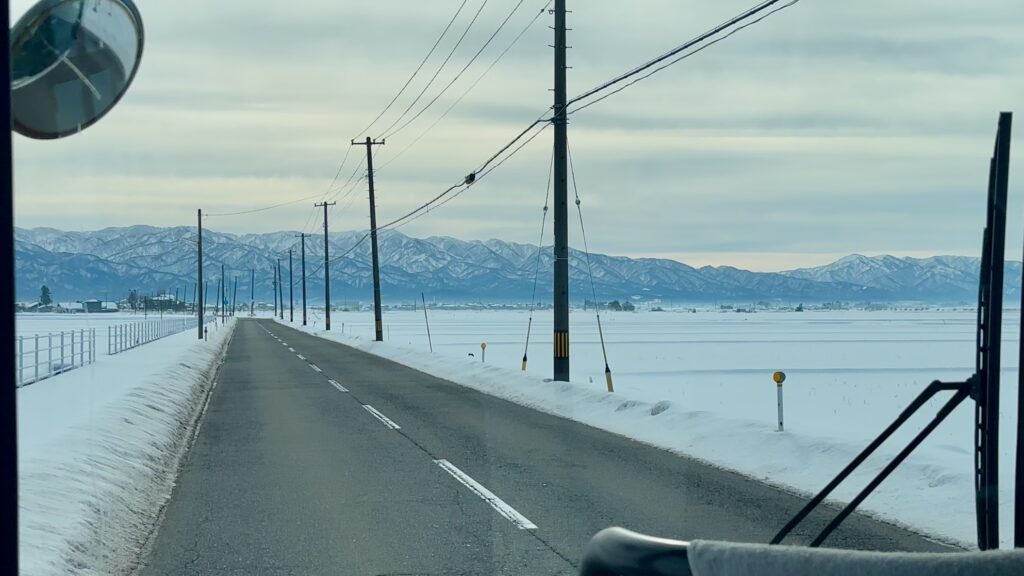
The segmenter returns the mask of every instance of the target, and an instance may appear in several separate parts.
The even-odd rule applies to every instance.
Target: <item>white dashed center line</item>
[[[332,379],[327,380],[330,384],[341,392],[348,392],[348,390],[339,383]]]
[[[322,371],[319,367],[314,364],[310,363],[309,366],[314,370],[318,372],[322,372]]]
[[[537,529],[537,526],[486,488],[446,460],[441,459],[434,462],[486,502],[500,514],[520,529],[531,530]]]
[[[400,429],[400,426],[385,416],[373,407],[369,405],[363,405],[364,410],[365,409],[375,417],[387,426],[389,429],[396,430]]]

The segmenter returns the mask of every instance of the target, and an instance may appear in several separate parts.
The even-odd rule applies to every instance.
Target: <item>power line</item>
[[[590,89],[566,102],[566,107],[603,91],[632,77],[637,75],[682,52],[763,11],[782,0],[767,0],[748,10],[671,50],[653,59]],[[789,3],[769,13],[765,17],[794,4],[800,0],[791,0]],[[752,24],[763,19],[763,17],[750,24]],[[673,64],[681,59],[676,59]]]
[[[477,20],[481,12],[487,4],[489,0],[484,0],[463,32],[454,46],[428,82],[419,93],[416,97],[395,121],[382,131],[382,134],[390,131],[396,125],[403,120],[410,110],[411,110],[433,83],[449,61]]]
[[[732,30],[728,33],[706,44],[681,55],[667,63],[650,71],[648,73],[636,78],[612,91],[569,111],[568,114],[573,114],[618,93],[635,84],[659,72],[724,40],[736,33],[748,27],[758,23],[772,15],[797,3],[800,0],[791,0],[790,2],[771,11],[754,20]]]
[[[242,215],[260,212],[269,210],[300,202],[319,197],[320,193],[276,204],[253,209],[235,212],[221,213],[209,213],[204,215],[204,217],[220,217]]]
[[[472,181],[468,175],[464,182],[450,187],[430,201],[410,212],[378,228],[378,230],[387,229],[397,229],[443,206],[453,200],[507,161],[542,133],[550,124],[546,122],[538,131],[522,142],[496,164],[482,173],[472,173]]]
[[[394,104],[397,100],[404,92],[415,78],[446,35],[468,1],[469,0],[463,0],[449,22],[426,55],[403,85],[391,100],[385,107],[373,120],[369,125],[357,134],[357,136],[367,133]]]
[[[456,75],[422,108],[415,114],[400,126],[392,131],[388,132],[383,138],[390,138],[404,129],[417,119],[437,101],[468,69],[490,44],[501,31],[512,17],[520,8],[525,0],[519,0],[516,4],[496,29],[484,43]]]
[[[424,131],[420,133],[417,137],[381,166],[381,170],[386,167],[403,155],[413,146],[419,142],[423,137],[435,127],[472,91],[507,53],[511,50],[547,9],[550,5],[552,0],[548,0],[545,4],[537,13],[520,31],[505,48],[461,95]]]

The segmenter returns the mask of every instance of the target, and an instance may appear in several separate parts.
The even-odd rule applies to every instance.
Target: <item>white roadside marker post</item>
[[[783,383],[786,377],[785,373],[780,371],[773,372],[773,380],[776,384],[777,388],[778,423],[778,431],[780,432],[784,431],[783,408]]]

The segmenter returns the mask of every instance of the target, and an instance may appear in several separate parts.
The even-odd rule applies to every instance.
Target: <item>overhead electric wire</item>
[[[604,91],[665,61],[680,53],[685,51],[709,39],[776,4],[783,0],[767,0],[763,2],[673,49],[647,62],[590,89],[568,100],[566,107]],[[794,4],[800,0],[791,0],[790,2],[748,25],[758,22],[766,17]],[[678,62],[681,58],[675,60],[668,65]],[[658,69],[664,69],[665,66]]]
[[[403,155],[444,119],[483,79],[518,42],[543,14],[551,4],[552,0],[548,0],[545,4],[537,13],[520,31],[505,48],[463,93],[429,126],[413,140],[400,150],[397,154],[381,165],[381,169],[386,167]]]
[[[359,132],[359,135],[366,134],[395,103],[408,87],[418,74],[446,35],[469,0],[463,0],[450,20],[426,55],[421,61],[412,74],[405,82],[399,90],[386,106],[373,120],[366,128]]]
[[[404,119],[409,112],[418,102],[433,83],[450,60],[453,55],[474,25],[483,9],[487,4],[489,0],[484,0],[463,32],[449,53],[430,79],[415,98],[401,114],[400,116],[381,132],[383,134],[388,132]]]
[[[461,182],[451,186],[427,202],[407,213],[383,225],[377,227],[377,231],[401,227],[444,205],[460,195],[480,180],[520,151],[526,145],[542,133],[550,124],[546,122],[542,127],[518,146],[491,168],[484,171],[477,170]],[[498,155],[495,155],[483,165],[489,166]],[[521,139],[521,135],[514,138],[513,143]],[[502,150],[506,150],[510,147],[506,145]]]
[[[456,197],[513,156],[546,129],[549,124],[545,124],[541,129],[537,131],[513,150],[498,163],[469,183],[465,181],[450,187],[426,203],[407,213],[383,225],[376,226],[377,232],[400,227],[442,206]],[[370,237],[371,231],[367,231],[357,242],[342,254],[329,258],[330,263],[340,260],[350,254],[368,238]],[[317,268],[305,276],[308,279],[324,267],[322,262]],[[458,190],[457,194],[444,198],[454,190]],[[490,164],[492,160],[488,160],[484,165]],[[444,199],[440,203],[435,205],[438,201]],[[502,149],[507,150],[508,146]]]
[[[322,195],[318,193],[312,195],[284,202],[258,208],[235,212],[221,213],[205,213],[203,218],[210,217],[220,217],[242,215],[265,211],[284,206],[316,198]]]
[[[397,128],[382,136],[382,138],[390,138],[404,129],[417,119],[432,106],[436,103],[439,98],[446,93],[449,88],[462,77],[462,76],[490,44],[501,31],[513,16],[521,7],[525,0],[519,0],[504,19],[490,36],[456,75],[424,106],[410,118]]]
[[[726,34],[688,52],[681,55],[667,63],[639,77],[638,77],[608,93],[604,94],[600,97],[568,111],[568,114],[574,114],[624,90],[629,87],[659,72],[724,40],[736,33],[748,27],[758,23],[774,14],[791,6],[800,1],[798,0],[792,0],[786,4],[780,6],[756,19],[743,25],[731,30]]]

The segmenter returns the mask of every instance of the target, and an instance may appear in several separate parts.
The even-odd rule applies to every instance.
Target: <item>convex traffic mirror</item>
[[[11,29],[11,79],[12,117],[14,129],[27,137],[39,139],[55,139],[78,133],[96,122],[114,107],[131,84],[140,63],[144,39],[141,17],[132,0],[40,0]]]

